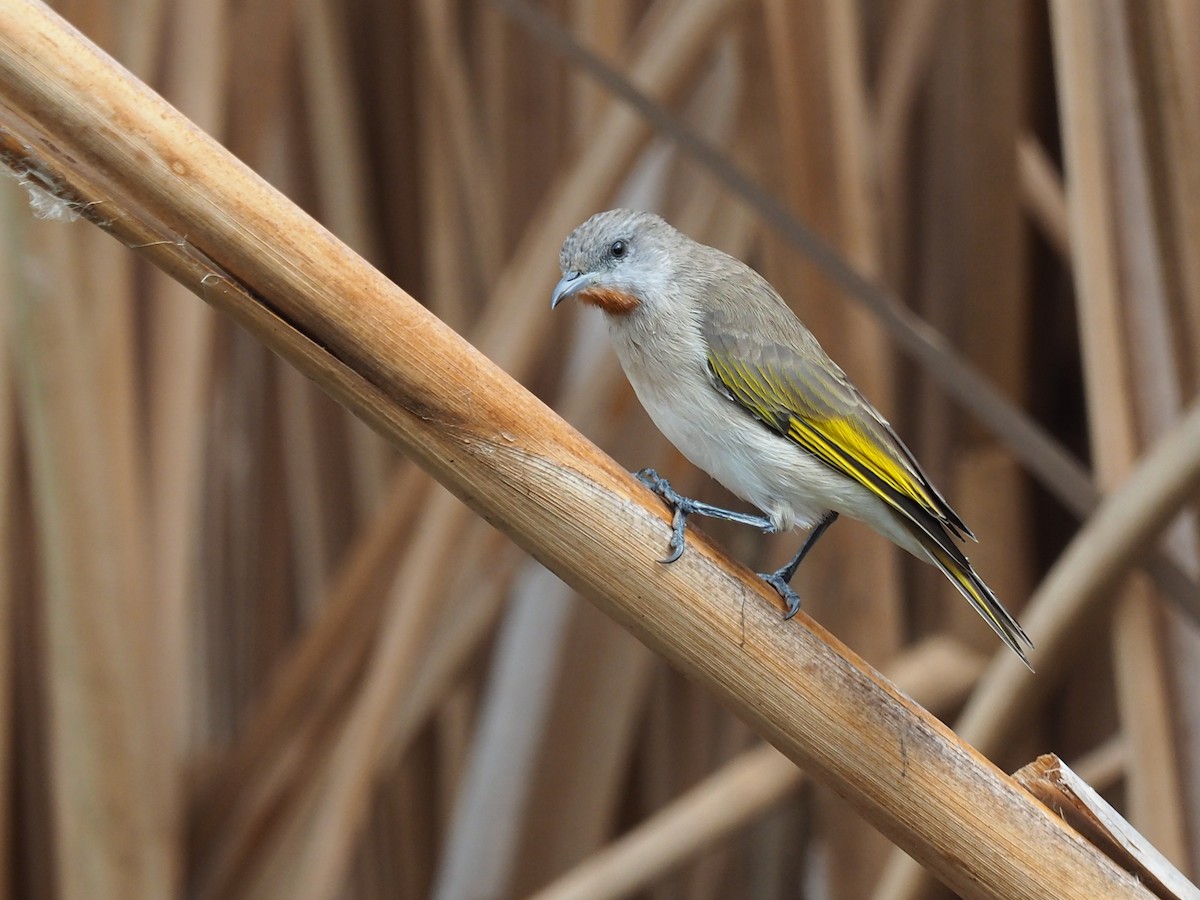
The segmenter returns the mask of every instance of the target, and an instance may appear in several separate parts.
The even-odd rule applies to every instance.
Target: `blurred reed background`
[[[561,897],[939,897],[837,798],[815,787],[739,722],[490,529],[255,341],[90,225],[36,220],[15,181],[0,191],[5,338],[0,344],[0,797],[0,897],[398,898]],[[1200,306],[1200,5],[1190,0],[894,0],[533,0],[536,5],[812,228],[855,270],[893,294],[1112,490],[1197,391]],[[747,259],[766,275],[903,435],[981,540],[972,557],[1007,605],[1019,612],[1095,500],[1042,465],[1037,448],[984,426],[972,403],[948,400],[946,367],[900,353],[891,328],[747,203],[495,0],[72,0],[55,5],[66,17],[632,469],[652,463],[693,496],[729,501],[657,436],[619,372],[596,313],[547,309],[561,238],[592,211],[620,204],[656,209],[693,236]],[[1158,581],[1138,573],[1095,603],[1071,637],[1036,655],[1038,685],[992,757],[1010,772],[1045,750],[1060,753],[1189,875],[1200,858],[1200,642],[1195,621]],[[944,583],[856,523],[836,527],[798,576],[806,610],[951,724],[999,642]],[[409,603],[440,609],[414,684],[395,682],[395,610]],[[775,566],[798,542],[704,522],[743,561]],[[1165,542],[1178,572],[1197,573],[1198,536],[1184,519]],[[338,838],[300,854],[318,828]]]

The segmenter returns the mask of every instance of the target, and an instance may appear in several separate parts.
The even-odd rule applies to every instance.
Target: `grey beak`
[[[585,274],[575,271],[570,271],[565,274],[556,285],[552,293],[551,302],[551,309],[555,308],[566,298],[591,284],[594,277],[591,273]]]

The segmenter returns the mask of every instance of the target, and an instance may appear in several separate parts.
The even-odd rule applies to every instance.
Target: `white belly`
[[[777,530],[812,527],[832,509],[862,519],[880,503],[867,489],[828,468],[792,443],[773,432],[725,398],[703,377],[696,379],[672,379],[670,385],[639,377],[631,378],[636,394],[658,428],[693,464],[707,472],[729,490],[770,516]]]

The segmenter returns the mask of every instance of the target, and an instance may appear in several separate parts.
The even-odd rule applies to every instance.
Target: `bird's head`
[[[667,288],[671,278],[672,247],[679,242],[681,235],[658,215],[618,208],[594,215],[574,230],[564,243],[560,253],[560,264],[563,276],[552,292],[552,309],[569,296],[597,307],[610,316],[624,317],[668,294]]]

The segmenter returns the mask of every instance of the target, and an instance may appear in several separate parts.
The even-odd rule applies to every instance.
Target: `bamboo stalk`
[[[698,534],[679,563],[667,569],[655,563],[668,529],[661,503],[459,338],[41,6],[30,3],[4,9],[0,24],[0,146],[8,163],[48,175],[78,202],[106,200],[106,228],[123,241],[143,244],[156,231],[160,242],[141,250],[236,318],[352,408],[535,556],[741,714],[790,758],[842,793],[880,828],[965,896],[1058,896],[1145,896],[1145,892],[993,767],[802,616],[791,628],[779,624],[780,601],[769,589],[732,565]]]

